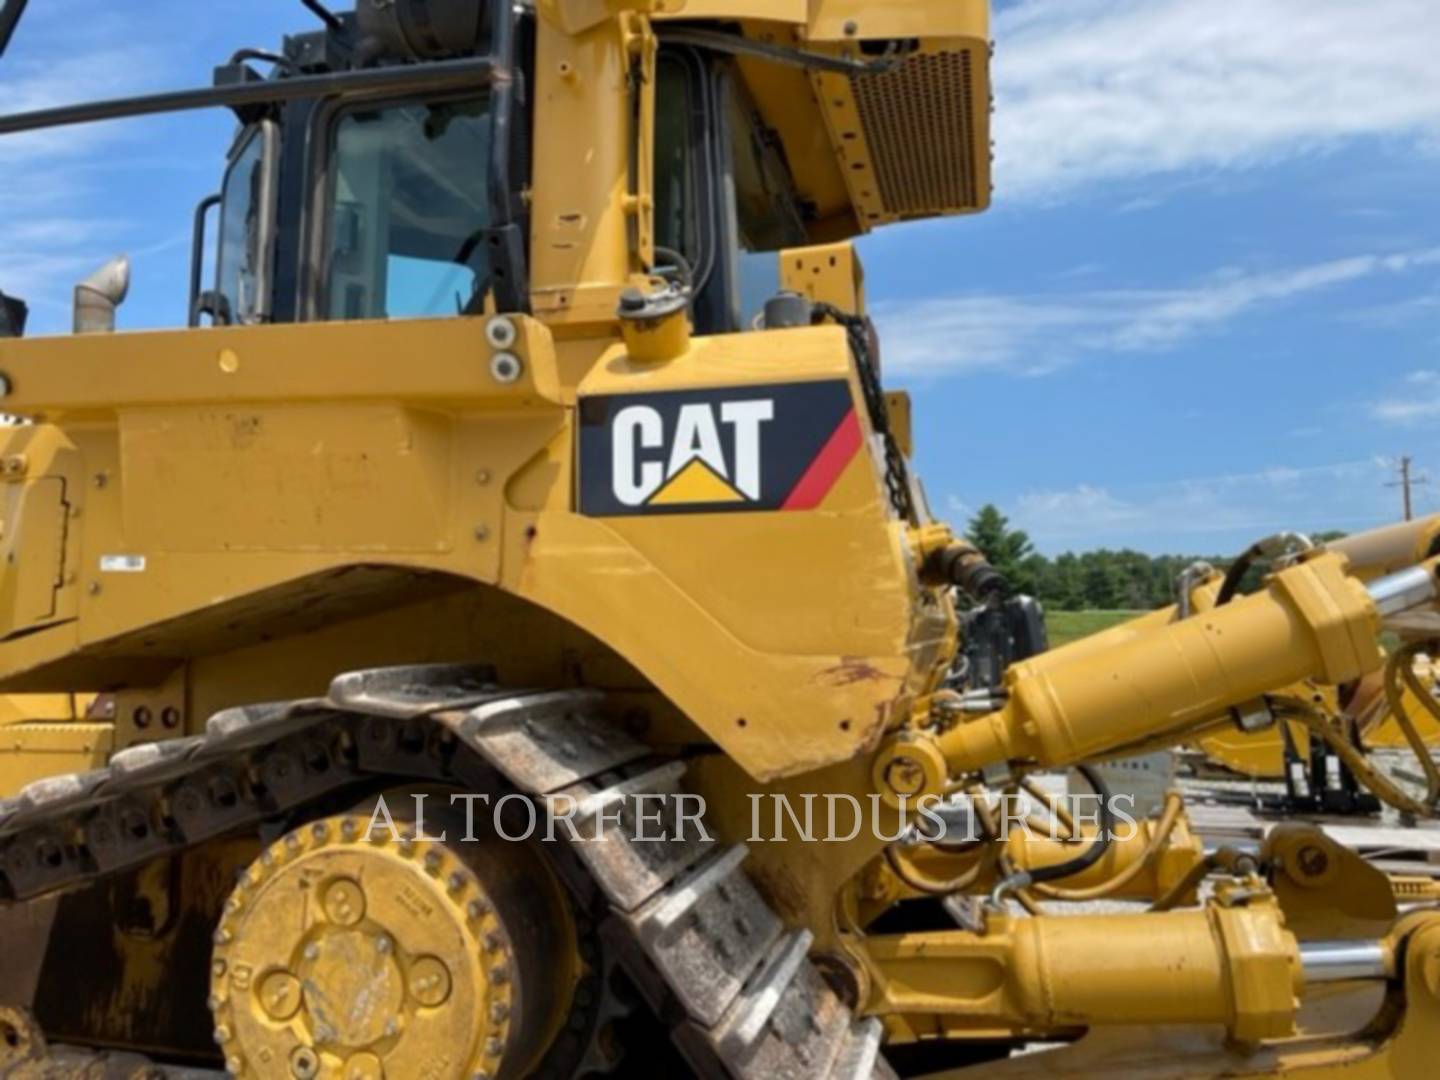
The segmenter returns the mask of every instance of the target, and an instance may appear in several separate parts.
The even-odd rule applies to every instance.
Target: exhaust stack
[[[74,333],[79,334],[110,333],[116,329],[116,312],[128,295],[131,281],[131,264],[128,257],[120,256],[111,260],[90,276],[76,286],[74,296]]]
[[[0,291],[0,338],[18,338],[24,335],[28,314],[28,306],[18,298],[8,296]]]

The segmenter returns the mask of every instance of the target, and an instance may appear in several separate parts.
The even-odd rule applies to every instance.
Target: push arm
[[[953,726],[939,735],[936,743],[952,774],[970,774],[1009,762],[1059,767],[1118,752],[1172,734],[1177,742],[1194,729],[1223,720],[1229,712],[1275,689],[1309,678],[1337,686],[1381,670],[1385,660],[1377,640],[1383,618],[1434,602],[1440,591],[1440,559],[1364,585],[1349,573],[1344,557],[1323,552],[1275,575],[1262,591],[1182,621],[1152,625],[1102,651],[1061,649],[1015,667],[1007,678],[1008,701],[997,712]]]

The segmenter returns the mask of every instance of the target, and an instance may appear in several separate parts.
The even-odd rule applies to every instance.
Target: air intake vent
[[[948,51],[914,55],[891,73],[853,77],[851,84],[886,218],[920,217],[982,209],[989,203],[989,94],[976,72],[987,66],[970,51]]]

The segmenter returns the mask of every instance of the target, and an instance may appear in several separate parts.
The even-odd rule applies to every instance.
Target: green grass
[[[1058,647],[1103,631],[1121,623],[1138,617],[1141,612],[1115,611],[1095,611],[1067,612],[1060,611],[1046,613],[1051,647]]]

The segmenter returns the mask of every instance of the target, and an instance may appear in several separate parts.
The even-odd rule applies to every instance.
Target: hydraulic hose
[[[1030,779],[1022,778],[1019,785],[1022,790],[1038,801],[1045,804],[1049,813],[1063,826],[1067,833],[1066,839],[1072,839],[1076,838],[1078,831],[1073,817],[1066,809],[1059,800],[1051,797],[1048,793],[1044,792]]]
[[[994,600],[1003,600],[1013,594],[1013,587],[1006,577],[990,563],[982,552],[969,541],[958,539],[932,555],[927,564],[927,572],[942,581],[948,582],[982,603]]]
[[[1186,896],[1195,891],[1212,872],[1223,871],[1234,877],[1252,877],[1258,874],[1260,868],[1253,853],[1230,847],[1221,847],[1211,852],[1199,863],[1192,867],[1190,871],[1152,904],[1150,912],[1165,912],[1173,910]]]
[[[1228,569],[1216,598],[1215,607],[1226,605],[1236,597],[1246,575],[1257,562],[1278,557],[1288,552],[1313,550],[1314,544],[1309,538],[1296,533],[1281,533],[1257,542],[1245,551]]]
[[[1036,882],[1034,891],[1048,899],[1069,902],[1084,902],[1102,899],[1113,894],[1126,886],[1148,867],[1166,846],[1178,825],[1184,809],[1184,798],[1177,790],[1167,794],[1163,812],[1154,834],[1144,853],[1127,868],[1109,880],[1087,889],[1068,889]]]
[[[1167,912],[1173,910],[1183,898],[1192,892],[1214,871],[1220,868],[1220,861],[1213,856],[1209,856],[1194,866],[1185,876],[1154,902],[1149,910],[1153,912]]]
[[[257,48],[242,48],[234,53],[228,62],[232,66],[238,65],[250,60],[267,63],[294,75],[298,70],[293,61],[280,54]]]
[[[1433,805],[1440,801],[1440,771],[1430,753],[1429,748],[1415,726],[1405,702],[1401,683],[1433,718],[1440,722],[1440,705],[1420,682],[1414,671],[1414,662],[1422,646],[1411,645],[1396,652],[1388,662],[1384,679],[1385,694],[1388,706],[1417,759],[1426,778],[1428,803]]]
[[[1437,817],[1435,808],[1414,798],[1375,769],[1362,751],[1336,732],[1326,717],[1305,702],[1293,699],[1276,699],[1275,704],[1305,724],[1314,735],[1324,740],[1328,747],[1340,758],[1356,777],[1359,782],[1384,802],[1400,812],[1423,818]]]
[[[1031,884],[1041,884],[1064,879],[1083,872],[1098,863],[1109,850],[1115,822],[1109,789],[1095,768],[1088,765],[1080,765],[1077,769],[1100,801],[1100,822],[1097,834],[1080,855],[1070,861],[1050,867],[1043,867],[1027,872]]]
[[[1061,880],[1084,872],[1101,860],[1109,850],[1115,823],[1109,788],[1094,768],[1088,765],[1081,765],[1076,767],[1100,801],[1099,828],[1082,853],[1069,861],[1051,866],[1010,873],[998,884],[991,897],[992,905],[999,907],[1007,897],[1013,894],[1021,896],[1032,886]],[[1002,865],[1009,864],[1002,855]]]
[[[916,872],[913,866],[909,865],[893,844],[886,848],[885,856],[888,866],[898,879],[915,892],[925,895],[944,897],[969,891],[996,860],[996,846],[992,843],[984,846],[981,856],[975,865],[953,879],[947,880],[932,879]]]
[[[675,249],[656,245],[653,250],[658,261],[665,261],[671,264],[680,278],[680,285],[693,295],[695,291],[696,279],[695,271],[691,262],[682,253]]]
[[[1225,605],[1235,598],[1246,575],[1263,554],[1261,544],[1257,543],[1249,548],[1230,565],[1224,577],[1215,602],[1216,607]]]

